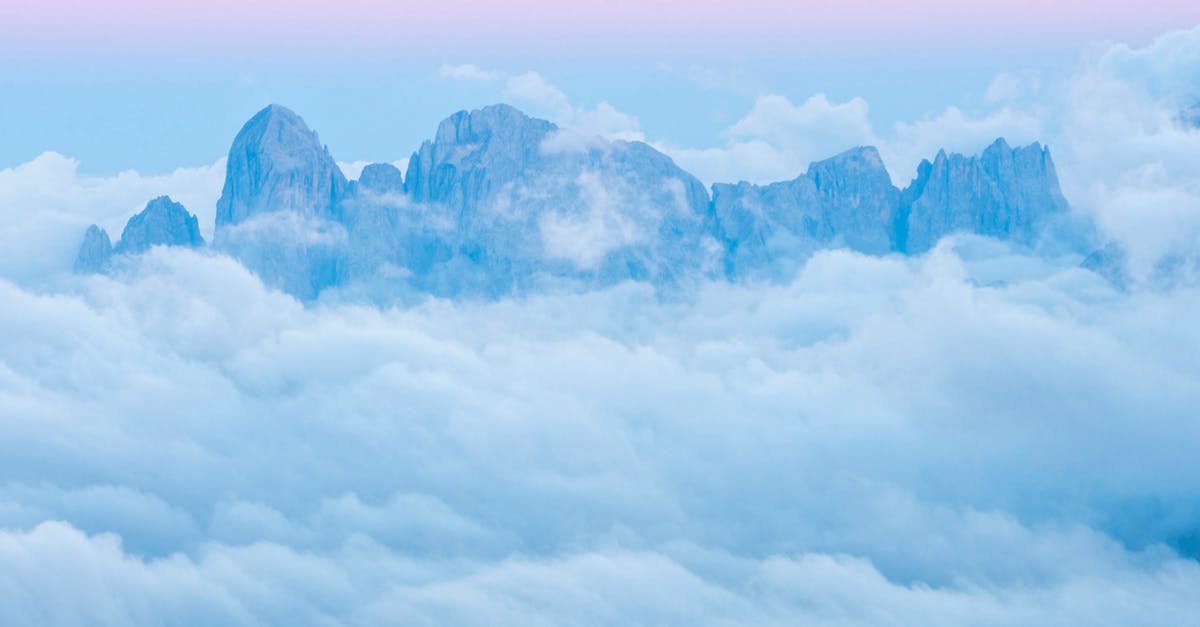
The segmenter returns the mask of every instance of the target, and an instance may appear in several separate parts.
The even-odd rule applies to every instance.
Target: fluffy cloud
[[[591,172],[585,172],[578,177],[576,184],[585,209],[582,215],[574,214],[548,213],[542,216],[539,226],[547,256],[553,259],[566,259],[582,269],[595,269],[608,253],[619,248],[637,243],[648,235],[646,225],[640,225],[621,210],[630,208],[617,205],[628,200],[620,197],[615,190],[607,188],[599,176]]]
[[[475,65],[471,64],[464,64],[462,65],[444,65],[440,66],[438,73],[440,77],[459,80],[490,81],[499,79],[502,74],[482,69]]]
[[[940,148],[972,155],[1002,135],[1014,143],[1028,143],[1043,137],[1044,127],[1036,115],[1010,107],[982,116],[972,116],[953,106],[940,113],[912,122],[900,122],[888,133],[878,133],[870,122],[867,102],[858,97],[839,104],[832,102],[823,94],[816,94],[797,106],[779,94],[759,97],[748,114],[724,131],[727,144],[720,148],[688,149],[661,143],[657,146],[703,180],[710,182],[741,180],[764,183],[795,178],[813,162],[827,158],[854,146],[873,145],[879,149],[895,182],[903,187],[914,175],[921,159],[932,158]]]
[[[1132,49],[1120,44],[1086,63],[1084,69],[1066,85],[1060,156],[1065,190],[1073,202],[1096,216],[1101,228],[1128,250],[1134,275],[1146,275],[1163,255],[1193,254],[1200,244],[1200,162],[1194,156],[1200,153],[1200,132],[1181,123],[1181,110],[1200,99],[1193,77],[1200,71],[1200,28],[1165,35],[1143,49]]]
[[[1200,370],[1187,348],[1200,341],[1187,316],[1200,304],[1200,291],[1116,293],[1095,277],[962,240],[914,260],[821,252],[787,285],[707,285],[683,298],[664,298],[643,285],[480,303],[438,301],[387,310],[330,301],[307,308],[270,290],[228,258],[187,250],[155,249],[115,278],[85,277],[46,292],[0,281],[0,473],[0,587],[4,622],[72,624],[154,623],[185,615],[193,623],[377,624],[402,617],[416,623],[875,624],[881,622],[1109,624],[1170,622],[1197,613],[1193,533],[1200,522],[1199,433],[1193,420]]]
[[[809,163],[831,156],[853,146],[878,144],[879,140],[871,128],[866,102],[858,97],[844,103],[831,103],[824,94],[817,94],[797,106],[781,95],[768,95],[758,98],[750,112],[723,133],[729,144],[722,148],[685,149],[663,144],[657,146],[702,180],[713,182],[740,179],[762,182],[791,179],[803,172]]]
[[[573,134],[581,136],[580,141],[596,136],[608,139],[639,141],[644,140],[637,118],[622,112],[606,101],[602,101],[592,108],[573,104],[567,94],[535,71],[511,75],[506,73],[482,70],[474,65],[459,66],[442,66],[438,74],[444,78],[486,81],[503,80],[502,98],[527,109],[533,114],[545,117],[566,128]]]

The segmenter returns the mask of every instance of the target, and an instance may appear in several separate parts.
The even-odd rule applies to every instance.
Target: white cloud
[[[566,259],[582,269],[594,269],[611,251],[640,242],[649,234],[617,205],[624,200],[615,195],[595,173],[585,172],[579,176],[576,182],[581,200],[585,207],[583,214],[564,214],[552,212],[543,215],[539,223],[539,227],[547,256],[553,259]]]
[[[1200,370],[1187,347],[1200,340],[1188,317],[1200,302],[1199,291],[1114,293],[1087,272],[1046,268],[1032,275],[1008,252],[988,260],[961,258],[950,243],[921,259],[878,259],[842,252],[818,253],[789,285],[707,285],[683,300],[661,299],[643,286],[483,303],[431,301],[404,309],[322,304],[307,308],[263,285],[225,257],[157,248],[119,278],[88,277],[49,292],[0,283],[0,529],[0,591],[4,623],[155,623],[176,615],[225,624],[377,624],[398,615],[429,623],[560,624],[581,621],[670,624],[877,624],[880,620],[1076,624],[1147,622],[1194,613],[1198,567],[1165,547],[1195,529],[1198,430],[1192,427]],[[1009,285],[982,288],[973,273],[990,263],[1009,269]]]
[[[859,97],[843,103],[831,103],[824,94],[816,94],[799,105],[793,105],[786,97],[769,95],[758,98],[749,113],[726,131],[725,135],[733,139],[756,138],[778,135],[781,144],[817,155],[826,155],[851,146],[874,143],[876,139],[869,120],[867,103]]]
[[[879,148],[894,180],[903,187],[916,175],[916,168],[922,159],[933,159],[939,149],[969,155],[976,155],[998,138],[1005,138],[1012,146],[1022,146],[1046,138],[1046,129],[1038,116],[1013,108],[1004,108],[983,116],[971,115],[952,105],[940,114],[909,123],[897,123],[890,138]]]
[[[914,176],[920,160],[934,156],[939,149],[975,154],[1002,135],[1015,144],[1032,142],[1043,136],[1043,127],[1037,116],[1012,108],[1005,108],[985,116],[972,116],[953,106],[939,114],[912,122],[896,124],[890,133],[876,133],[869,119],[867,102],[858,97],[843,103],[831,103],[824,94],[816,94],[798,106],[785,97],[776,95],[760,96],[748,114],[723,132],[728,142],[720,148],[688,149],[662,144],[657,146],[708,183],[744,180],[761,184],[795,178],[804,172],[810,163],[828,158],[854,146],[873,145],[879,149],[894,182],[903,187]]]
[[[568,95],[537,72],[532,71],[516,74],[482,70],[473,65],[461,66],[443,66],[438,73],[443,77],[460,79],[465,78],[490,81],[503,80],[502,98],[527,109],[529,113],[546,118],[565,128],[569,134],[578,138],[558,145],[559,149],[585,142],[594,136],[612,140],[640,141],[644,140],[637,118],[618,110],[605,100],[590,108],[572,103]]]
[[[1180,109],[1200,97],[1193,79],[1200,67],[1200,28],[1165,35],[1146,47],[1134,50],[1119,44],[1092,60],[1064,86],[1063,119],[1055,144],[1065,191],[1072,202],[1095,217],[1106,234],[1122,243],[1131,255],[1135,275],[1147,275],[1155,260],[1169,254],[1193,251],[1200,228],[1200,163],[1200,133],[1180,125]]]
[[[531,104],[552,112],[556,119],[570,118],[575,114],[565,93],[545,80],[539,73],[531,71],[506,79],[504,97]]]
[[[723,133],[728,142],[721,148],[689,149],[663,144],[657,144],[683,167],[709,183],[742,180],[761,183],[792,179],[802,174],[810,163],[827,158],[854,146],[879,144],[879,139],[871,128],[866,102],[859,97],[843,103],[831,103],[824,94],[817,94],[798,105],[779,95],[761,95],[747,114]]]
[[[439,67],[438,73],[440,77],[459,80],[492,81],[500,78],[503,74],[496,72],[482,69],[477,66],[472,64],[454,65],[447,65],[445,64]]]

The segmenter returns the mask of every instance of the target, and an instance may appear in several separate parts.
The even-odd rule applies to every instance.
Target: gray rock
[[[1068,205],[1061,192],[1053,162],[1047,149],[1036,143],[1012,150],[1003,139],[998,139],[977,158],[939,152],[932,164],[926,160],[918,167],[918,176],[905,191],[906,230],[897,229],[903,244],[899,249],[908,253],[926,252],[942,237],[960,231],[978,234],[1031,246],[1035,245],[1045,226],[1063,217],[1068,212]]]
[[[109,237],[106,231],[94,224],[88,227],[76,258],[73,268],[76,273],[91,274],[104,272],[109,266],[113,252],[113,248]]]
[[[1102,247],[1092,252],[1081,262],[1080,267],[1091,271],[1108,280],[1115,288],[1125,290],[1131,282],[1127,266],[1127,255],[1123,247],[1115,242],[1109,242]]]
[[[197,218],[186,210],[181,204],[174,202],[167,196],[161,196],[150,201],[143,211],[130,218],[122,232],[121,238],[113,251],[118,254],[131,254],[140,253],[156,245],[193,247],[204,247],[204,240],[200,233]]]
[[[434,141],[426,142],[410,160],[404,186],[422,223],[436,225],[433,229],[406,224],[423,232],[419,241],[411,242],[401,264],[413,271],[415,285],[436,293],[474,292],[494,295],[531,288],[546,280],[564,279],[586,285],[607,285],[628,279],[645,280],[666,285],[719,262],[718,246],[706,233],[709,221],[708,195],[699,181],[676,166],[667,156],[640,142],[609,141],[561,130],[547,121],[534,119],[505,104],[456,114],[441,123]]]
[[[810,165],[806,173],[790,181],[759,186],[743,182],[735,185],[717,184],[713,186],[713,207],[717,237],[728,249],[727,274],[732,277],[762,274],[787,274],[802,257],[818,249],[841,246],[873,254],[883,254],[895,248],[891,226],[899,207],[900,192],[893,185],[877,150],[872,147],[859,147]]]
[[[335,217],[334,210],[347,182],[328,150],[297,114],[282,106],[273,104],[260,111],[245,124],[234,139],[227,161],[226,179],[216,212],[216,228],[219,235],[225,226],[237,224],[257,215],[287,211],[311,218],[328,219]]]
[[[346,244],[346,233],[336,213],[348,182],[329,152],[298,115],[280,105],[270,105],[251,118],[235,137],[229,153],[225,185],[217,205],[214,245],[238,259],[267,283],[303,299],[314,299],[320,290],[335,283]]]

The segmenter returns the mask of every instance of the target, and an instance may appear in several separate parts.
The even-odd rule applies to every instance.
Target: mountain
[[[773,274],[787,274],[802,257],[818,249],[842,246],[871,254],[884,254],[897,248],[891,226],[899,209],[900,193],[893,185],[877,150],[872,147],[859,147],[810,165],[806,172],[793,180],[761,186],[744,182],[734,185],[717,183],[712,187],[716,237],[727,249],[726,272],[731,278],[774,270]]]
[[[418,276],[416,283],[428,291],[447,293],[465,290],[496,294],[532,287],[549,278],[570,280],[585,285],[607,285],[630,279],[673,285],[685,274],[719,263],[718,245],[706,231],[710,221],[708,196],[702,184],[662,153],[641,142],[611,141],[563,130],[546,121],[531,118],[508,105],[498,105],[457,113],[441,123],[433,140],[425,142],[410,160],[404,186],[410,202],[421,209],[415,229],[423,233],[405,262]]]
[[[1179,114],[1179,120],[1182,125],[1188,128],[1196,129],[1200,129],[1200,103],[1196,103],[1182,109]]]
[[[161,196],[150,201],[143,211],[131,217],[124,228],[119,242],[114,248],[115,254],[140,253],[156,245],[195,247],[204,247],[204,240],[200,233],[197,218],[186,210],[184,206],[171,200],[168,196]]]
[[[238,259],[267,283],[303,299],[312,299],[324,288],[336,284],[339,259],[346,245],[346,234],[338,219],[337,208],[347,186],[346,179],[327,149],[297,114],[280,105],[270,105],[253,116],[235,136],[228,155],[224,187],[217,205],[213,246]]]
[[[198,219],[180,204],[173,201],[167,196],[160,196],[150,201],[143,210],[130,218],[123,229],[120,241],[113,247],[106,231],[96,225],[91,225],[86,232],[74,265],[75,273],[95,273],[107,271],[113,256],[117,254],[137,254],[159,245],[168,246],[203,247],[205,243],[199,231]]]
[[[217,233],[223,233],[227,228],[264,215],[290,212],[306,218],[334,219],[336,203],[347,185],[346,179],[315,131],[310,130],[300,116],[283,106],[273,104],[264,108],[247,121],[235,137],[228,155],[224,187],[217,204],[216,219]]]
[[[92,274],[105,271],[109,266],[113,252],[113,248],[109,237],[106,231],[95,224],[88,227],[73,266],[75,273]]]
[[[1014,149],[1000,138],[977,157],[939,152],[933,162],[922,161],[915,179],[903,191],[894,186],[876,149],[862,146],[809,166],[808,171],[793,180],[761,186],[746,183],[713,185],[713,201],[717,236],[728,251],[726,267],[729,277],[753,275],[788,275],[805,256],[818,248],[843,247],[873,255],[895,252],[913,254],[927,251],[943,236],[966,231],[1032,247],[1068,219],[1068,205],[1061,192],[1049,151],[1038,144]]]
[[[405,293],[493,297],[537,291],[551,284],[593,289],[633,279],[668,290],[705,277],[786,279],[814,251],[840,246],[871,255],[923,253],[947,234],[969,232],[1037,248],[1047,240],[1079,237],[1070,250],[1083,250],[1087,228],[1072,223],[1048,149],[1036,144],[1013,149],[1000,139],[976,157],[939,152],[933,161],[923,161],[909,187],[896,188],[876,148],[858,147],[811,165],[795,179],[766,185],[715,184],[711,196],[698,180],[648,144],[582,135],[501,104],[453,114],[411,155],[406,173],[389,164],[369,164],[356,181],[348,181],[314,131],[295,112],[270,104],[245,123],[231,144],[223,190],[217,208],[213,247],[240,260],[268,284],[307,301],[332,288],[385,299]],[[114,250],[101,229],[89,229],[76,266],[83,272],[104,268],[111,252],[136,252],[157,244],[201,246],[195,218],[167,198],[159,198],[131,220]]]
[[[941,238],[956,231],[968,232],[1033,246],[1050,224],[1067,214],[1068,205],[1060,190],[1056,172],[1048,150],[1037,143],[1013,150],[1003,139],[998,139],[977,158],[940,151],[933,162],[924,161],[919,165],[917,177],[905,191],[903,212],[907,217],[897,250],[909,253],[920,253],[929,250]]]

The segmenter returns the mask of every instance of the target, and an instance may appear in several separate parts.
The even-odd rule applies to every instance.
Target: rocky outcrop
[[[727,250],[727,274],[732,277],[751,275],[774,268],[786,273],[788,268],[777,268],[780,263],[795,262],[816,249],[843,246],[872,254],[884,254],[896,248],[892,227],[899,205],[900,192],[893,185],[877,150],[872,147],[858,147],[824,161],[813,163],[804,174],[790,181],[759,186],[743,182],[736,185],[720,184],[713,185],[713,206],[716,234]]]
[[[923,160],[918,169],[918,176],[904,193],[906,218],[900,251],[919,254],[928,250],[941,238],[955,232],[967,232],[1034,246],[1046,225],[1067,213],[1068,205],[1060,190],[1056,172],[1048,150],[1037,143],[1013,150],[1003,139],[998,139],[977,158],[939,152],[932,163]]]
[[[194,248],[205,246],[205,242],[200,232],[197,218],[183,207],[166,196],[161,196],[150,201],[143,210],[128,220],[116,245],[112,245],[106,231],[96,225],[91,225],[86,232],[74,265],[75,273],[100,273],[108,270],[114,255],[130,255],[143,253],[154,246],[178,246]]]
[[[118,254],[134,254],[143,252],[156,245],[193,247],[203,247],[205,243],[200,231],[197,218],[186,210],[182,205],[173,201],[167,196],[161,196],[150,201],[143,211],[130,218],[122,232],[121,238],[113,251]]]
[[[913,182],[903,191],[894,186],[875,148],[858,147],[827,160],[811,164],[807,172],[790,181],[761,186],[746,183],[713,185],[714,232],[727,250],[727,275],[731,277],[788,273],[806,256],[818,248],[843,247],[869,254],[926,252],[941,238],[960,231],[1032,246],[1064,225],[1068,211],[1048,149],[1036,144],[1013,150],[1000,138],[976,158],[940,152],[933,162],[923,161]]]
[[[225,185],[217,205],[214,245],[239,260],[271,286],[278,287],[302,299],[312,299],[324,288],[337,283],[339,265],[347,244],[345,230],[339,221],[338,208],[347,186],[346,179],[327,149],[297,114],[279,105],[270,105],[253,116],[236,135],[228,155]]]
[[[91,274],[104,272],[109,266],[113,252],[113,247],[106,231],[94,224],[88,227],[73,266],[74,272],[84,274]]]
[[[500,105],[455,114],[440,124],[434,140],[425,143],[411,158],[404,185],[411,203],[422,208],[424,223],[444,226],[411,247],[419,257],[405,260],[421,288],[444,293],[468,291],[496,294],[530,288],[549,278],[564,279],[587,285],[607,285],[630,279],[668,284],[720,261],[715,241],[707,235],[709,202],[702,184],[660,152],[641,142],[610,141],[562,130],[547,121],[531,118],[510,106]]]

